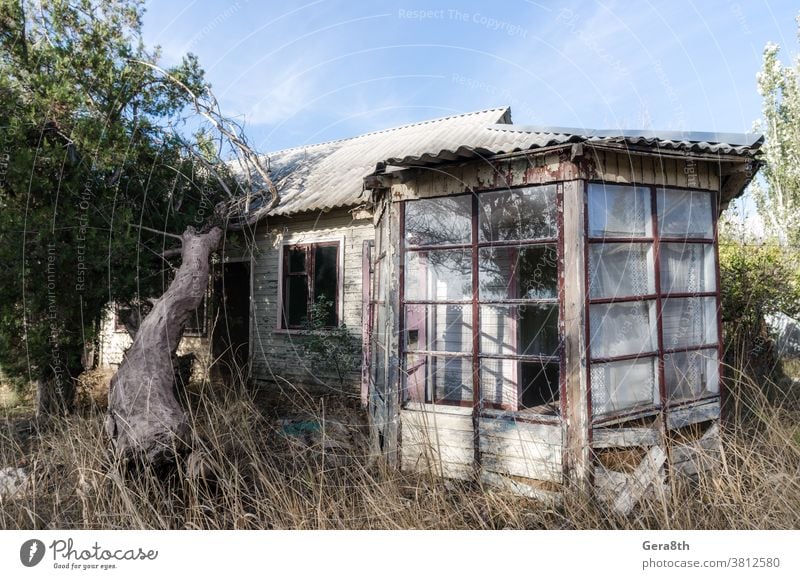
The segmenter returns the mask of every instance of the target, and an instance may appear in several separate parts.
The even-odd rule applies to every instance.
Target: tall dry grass
[[[146,471],[127,475],[109,458],[101,408],[90,405],[74,416],[45,425],[8,420],[0,433],[0,466],[21,466],[31,474],[27,489],[0,504],[0,528],[205,529],[478,529],[525,528],[563,529],[722,528],[797,528],[800,521],[800,410],[796,390],[784,389],[782,398],[768,401],[760,387],[740,375],[733,378],[731,407],[738,417],[727,422],[723,432],[724,460],[719,470],[695,483],[675,480],[671,496],[649,499],[627,517],[617,516],[591,497],[565,491],[562,505],[555,507],[473,484],[409,475],[392,469],[370,453],[359,412],[352,408],[323,406],[317,400],[291,397],[303,405],[274,411],[276,400],[266,403],[241,387],[210,389],[190,397],[195,453],[174,473],[166,476]],[[276,415],[288,413],[320,421],[322,431],[310,439],[288,435]]]

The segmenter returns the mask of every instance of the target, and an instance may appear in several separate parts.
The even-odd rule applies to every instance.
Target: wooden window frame
[[[472,359],[472,400],[455,401],[443,399],[435,399],[426,392],[425,399],[417,402],[454,406],[472,406],[475,412],[487,409],[511,412],[549,423],[566,415],[566,363],[564,352],[563,189],[563,181],[555,181],[550,183],[525,185],[517,187],[458,193],[472,196],[472,234],[470,243],[408,246],[405,241],[405,215],[407,203],[430,198],[410,199],[399,203],[400,282],[399,343],[402,373],[407,372],[406,363],[408,354],[434,354],[438,357],[463,357]],[[557,266],[556,293],[555,298],[529,299],[503,299],[481,300],[479,288],[479,249],[509,247],[520,248],[550,244],[555,247]],[[552,304],[557,306],[558,349],[553,356],[537,355],[483,354],[480,350],[480,305],[532,305],[536,304]],[[556,229],[555,236],[544,238],[491,241],[479,241],[480,196],[485,193],[494,193],[518,189],[532,189],[549,186],[555,187],[556,211]],[[514,360],[518,375],[520,362],[531,362],[558,365],[559,378],[558,389],[558,415],[543,414],[535,408],[522,407],[522,385],[518,383],[515,409],[485,400],[481,388],[481,363],[482,359],[503,360]],[[470,249],[472,257],[472,294],[469,300],[406,300],[405,295],[405,253],[448,249]],[[404,322],[406,306],[415,304],[460,305],[472,306],[472,352],[429,352],[418,350],[407,350]]]
[[[310,320],[311,308],[314,299],[314,273],[315,269],[314,256],[314,249],[321,247],[335,247],[337,251],[336,264],[335,302],[334,307],[336,318],[336,326],[325,326],[325,328],[340,327],[343,323],[343,268],[344,238],[323,238],[304,241],[287,241],[282,244],[279,253],[279,267],[280,277],[278,287],[278,303],[277,330],[287,332],[305,331],[304,325],[289,325],[286,315],[289,296],[287,290],[287,284],[290,277],[305,277],[307,286],[307,297],[306,310],[307,320]],[[304,272],[289,272],[288,252],[301,248],[306,252],[306,266]]]
[[[627,185],[599,180],[586,180],[584,184],[584,196],[585,272],[585,318],[587,374],[587,402],[590,421],[595,426],[629,417],[633,418],[647,414],[665,413],[671,409],[708,400],[719,399],[722,394],[722,347],[721,308],[718,241],[718,216],[719,192],[715,190],[676,186],[632,184]],[[656,317],[657,349],[653,351],[606,357],[592,357],[590,343],[590,307],[595,304],[621,303],[642,300],[655,300]],[[590,298],[589,246],[604,243],[651,243],[654,255],[651,273],[654,277],[654,293],[645,295],[617,296],[610,298]],[[618,412],[610,412],[598,417],[593,416],[591,382],[591,364],[596,363],[653,358],[657,360],[658,405],[641,405]],[[651,236],[611,237],[589,236],[589,200],[590,188],[594,185],[608,185],[647,189],[650,195]],[[689,292],[662,292],[661,287],[660,243],[707,244],[713,246],[715,291]],[[697,344],[665,349],[662,314],[664,298],[715,297],[717,341],[713,344]],[[665,356],[675,353],[692,352],[705,350],[717,350],[719,392],[692,399],[671,400],[667,392],[665,380]],[[659,231],[658,198],[659,192],[664,190],[690,191],[709,194],[712,226],[712,237],[691,237],[661,236]]]

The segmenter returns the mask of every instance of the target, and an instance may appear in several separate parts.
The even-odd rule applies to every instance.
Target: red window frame
[[[584,254],[586,308],[585,315],[587,374],[587,401],[588,411],[592,424],[601,426],[604,422],[655,414],[673,408],[719,398],[722,392],[722,340],[718,242],[718,192],[706,189],[663,185],[625,184],[592,180],[584,183],[584,233],[585,237]],[[649,352],[603,357],[592,357],[590,343],[590,307],[595,304],[621,303],[634,301],[654,301],[656,310],[657,349]],[[651,243],[653,252],[654,293],[645,295],[617,296],[610,298],[590,298],[589,245],[605,243]],[[644,405],[595,417],[592,409],[591,364],[596,363],[655,358],[659,392],[659,406]],[[590,237],[589,220],[589,192],[592,185],[622,186],[649,190],[651,236],[609,237]],[[715,291],[683,292],[667,292],[661,290],[661,243],[703,244],[712,246],[715,269],[714,275]],[[681,297],[715,298],[717,317],[716,321],[717,341],[713,344],[702,344],[665,348],[662,316],[664,299]],[[665,372],[665,356],[676,353],[701,351],[702,350],[717,350],[719,393],[706,395],[691,400],[671,401],[666,389]],[[697,237],[662,236],[659,230],[658,195],[660,190],[694,191],[709,194],[712,225],[711,238]]]
[[[467,243],[407,246],[405,239],[405,223],[406,205],[417,200],[402,201],[399,205],[400,278],[399,289],[400,315],[400,347],[402,370],[407,373],[407,354],[435,355],[442,358],[459,357],[471,359],[473,400],[457,401],[433,398],[427,391],[423,400],[416,399],[413,392],[406,392],[405,396],[412,395],[412,401],[457,406],[471,406],[477,410],[488,408],[529,414],[530,418],[537,417],[549,423],[553,419],[558,420],[565,415],[566,400],[565,393],[566,366],[563,344],[564,329],[563,260],[563,181],[540,184],[534,184],[511,188],[494,189],[477,192],[464,192],[459,194],[471,194],[471,241]],[[556,298],[522,300],[511,297],[486,301],[481,299],[479,285],[479,250],[486,248],[512,247],[518,250],[529,246],[555,246],[557,266]],[[485,354],[480,351],[480,309],[483,304],[523,305],[537,303],[557,305],[558,350],[551,356],[537,355]],[[556,202],[556,231],[553,237],[504,241],[480,241],[478,234],[481,195],[517,189],[537,188],[554,185]],[[555,364],[558,368],[558,416],[538,414],[535,409],[522,407],[522,386],[519,382],[515,408],[485,400],[481,388],[481,360],[496,360],[514,360],[517,374],[521,362],[537,362],[543,364]],[[472,297],[465,300],[417,300],[405,299],[405,256],[410,251],[421,253],[429,250],[463,249],[472,251]],[[408,350],[406,342],[405,321],[406,306],[416,304],[459,305],[472,307],[472,352],[456,352]]]

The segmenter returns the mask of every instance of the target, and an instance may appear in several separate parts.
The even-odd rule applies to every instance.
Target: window
[[[588,190],[588,309],[592,413],[595,418],[661,406],[673,402],[695,399],[718,392],[719,381],[717,357],[718,340],[717,325],[718,301],[716,279],[713,202],[710,192],[600,184],[590,184]]]
[[[557,187],[550,185],[404,202],[403,211],[404,270],[403,275],[403,323],[404,387],[411,400],[464,405],[479,404],[509,410],[530,409],[549,414],[558,413],[560,385],[560,311],[558,299],[559,255]]]
[[[281,328],[296,329],[304,328],[312,320],[313,304],[324,304],[323,308],[316,309],[317,313],[325,316],[322,326],[333,327],[339,325],[339,242],[321,243],[285,246],[283,250],[283,264]]]

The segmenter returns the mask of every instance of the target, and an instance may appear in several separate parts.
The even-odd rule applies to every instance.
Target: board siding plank
[[[562,469],[560,461],[529,460],[488,454],[483,454],[481,460],[481,466],[485,471],[522,477],[545,481],[560,483],[562,482]]]
[[[593,428],[593,448],[607,448],[620,447],[643,446],[651,446],[659,444],[661,440],[661,436],[658,430],[651,428]]]
[[[709,402],[668,411],[667,416],[667,425],[670,430],[681,428],[689,425],[712,420],[719,419],[720,415],[720,405],[719,401]]]
[[[522,459],[543,460],[556,460],[560,463],[562,452],[561,447],[549,444],[525,442],[517,440],[480,436],[480,451],[483,453],[506,456]]]
[[[623,515],[628,515],[650,487],[661,482],[657,480],[663,475],[662,467],[666,460],[666,455],[661,447],[655,445],[645,456],[640,464],[630,476],[630,485],[625,488],[613,502],[613,509]]]
[[[543,443],[561,446],[563,439],[562,428],[561,424],[541,424],[501,419],[492,419],[481,417],[479,422],[481,434],[493,437],[536,443]]]

